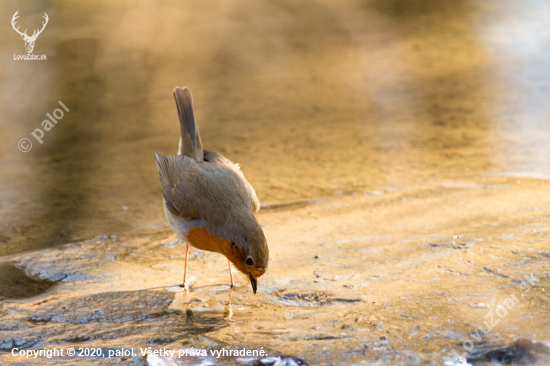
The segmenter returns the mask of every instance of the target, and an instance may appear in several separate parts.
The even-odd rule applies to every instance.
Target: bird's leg
[[[188,286],[186,282],[186,276],[188,260],[189,246],[190,245],[186,245],[186,251],[184,268],[183,285],[183,289],[185,290],[189,290]]]
[[[228,258],[229,271],[230,277],[230,283],[232,289],[234,286],[233,276],[232,274],[231,263]]]

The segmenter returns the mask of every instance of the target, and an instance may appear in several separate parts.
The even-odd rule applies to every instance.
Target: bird
[[[254,189],[246,179],[239,166],[219,153],[204,149],[195,119],[191,89],[176,87],[173,92],[179,119],[181,136],[179,142],[178,154],[166,156],[156,152],[155,157],[162,191],[164,211],[168,222],[178,238],[187,243],[183,279],[183,288],[189,290],[186,280],[189,246],[202,250],[219,253],[228,259],[231,288],[234,286],[231,263],[241,272],[249,277],[254,295],[257,290],[257,279],[266,272],[269,260],[269,252],[266,237],[255,215],[260,210],[260,202]]]

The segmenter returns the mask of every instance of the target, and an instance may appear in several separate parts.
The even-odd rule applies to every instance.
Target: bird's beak
[[[254,294],[256,294],[257,288],[257,279],[255,279],[250,273],[249,276],[251,283]]]

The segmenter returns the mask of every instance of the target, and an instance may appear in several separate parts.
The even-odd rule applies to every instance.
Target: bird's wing
[[[238,164],[235,164],[228,159],[222,155],[216,152],[211,151],[204,149],[204,160],[214,164],[218,164],[226,167],[235,172],[242,179],[245,186],[246,190],[252,201],[253,209],[254,213],[257,213],[261,207],[260,202],[253,187],[249,183],[244,176]]]
[[[243,176],[225,164],[221,165],[209,162],[198,162],[184,155],[176,155],[166,156],[156,153],[156,159],[163,196],[166,202],[166,208],[173,214],[189,219],[203,218],[210,225],[219,226],[224,224],[228,218],[228,213],[243,210],[254,211],[255,205],[253,197],[256,197],[252,187],[250,187]]]
[[[196,168],[196,164],[194,160],[184,155],[178,155],[164,156],[158,152],[155,155],[163,196],[166,202],[166,206],[171,213],[189,219],[196,219],[200,217],[199,208],[195,200],[191,198],[194,193],[193,187],[185,176],[185,172],[189,170],[194,165]]]

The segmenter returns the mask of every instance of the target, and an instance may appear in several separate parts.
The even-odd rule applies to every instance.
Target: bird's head
[[[223,253],[237,268],[241,272],[249,277],[254,293],[256,293],[257,287],[257,279],[265,273],[268,267],[269,253],[266,239],[262,229],[256,219],[253,215],[247,215],[246,218],[234,222],[231,229],[227,231],[224,239],[230,244],[223,249]]]

